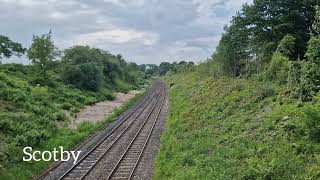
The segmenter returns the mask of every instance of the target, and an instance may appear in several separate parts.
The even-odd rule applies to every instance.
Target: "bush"
[[[74,85],[78,88],[88,90],[94,91],[98,91],[101,88],[103,79],[102,69],[97,66],[96,64],[92,63],[88,63],[84,64],[71,66],[68,66],[64,71],[62,75],[65,83]]]
[[[38,100],[44,100],[48,98],[48,88],[46,87],[37,86],[33,88],[32,87],[31,94],[33,97],[34,98]]]
[[[272,58],[271,62],[266,72],[266,79],[269,80],[274,80],[279,82],[282,84],[286,83],[288,75],[289,67],[289,63],[288,59],[283,56],[279,53],[275,53]]]
[[[289,66],[289,70],[287,84],[288,89],[290,92],[292,98],[298,99],[300,96],[300,85],[301,69],[302,63],[298,61],[299,62],[290,62]]]
[[[320,74],[319,69],[320,69],[319,65],[315,64],[316,63],[305,62],[302,67],[301,72],[300,82],[301,90],[301,99],[304,101],[309,101],[319,92],[320,88]]]
[[[275,93],[275,92],[271,83],[265,83],[265,84],[257,86],[256,89],[255,96],[257,99],[258,100],[262,100],[268,97],[270,97],[274,95]]]
[[[308,49],[306,55],[306,56],[310,61],[315,63],[320,64],[320,36],[313,36],[308,43]]]
[[[296,38],[291,35],[286,35],[280,42],[278,48],[278,52],[279,52],[284,56],[289,58],[293,58],[293,53],[294,51]]]
[[[308,106],[305,111],[306,117],[306,124],[308,128],[309,132],[309,138],[317,142],[320,142],[320,110],[319,112],[320,107],[314,107]]]

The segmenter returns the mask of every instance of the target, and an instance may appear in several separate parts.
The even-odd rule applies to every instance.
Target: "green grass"
[[[205,76],[200,77],[197,72],[186,74],[178,74],[164,77],[170,86],[169,95],[169,112],[166,130],[161,140],[160,150],[156,160],[156,170],[154,179],[320,179],[320,145],[317,140],[320,136],[320,97],[309,103],[298,102],[287,97],[285,87],[270,83],[259,82],[255,77],[248,80],[222,77],[216,78]]]
[[[116,110],[112,116],[105,120],[95,124],[85,123],[75,130],[64,128],[59,128],[59,124],[63,125],[68,124],[68,118],[65,113],[67,110],[72,115],[80,110],[83,106],[93,104],[96,102],[114,98],[112,92],[120,90],[127,91],[135,86],[127,82],[121,82],[121,85],[112,87],[106,87],[97,92],[80,90],[73,87],[64,85],[58,78],[56,73],[51,72],[46,79],[38,76],[30,66],[14,65],[1,65],[0,68],[0,179],[29,179],[33,176],[41,172],[51,162],[33,162],[27,163],[22,161],[23,152],[22,149],[27,146],[31,146],[36,150],[51,150],[55,147],[63,146],[67,150],[71,149],[81,142],[93,132],[105,124],[111,122],[131,105],[133,104],[140,95],[133,99],[127,104]]]

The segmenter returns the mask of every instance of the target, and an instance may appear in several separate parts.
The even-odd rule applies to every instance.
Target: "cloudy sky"
[[[138,63],[157,63],[164,61],[192,60],[197,62],[205,59],[211,55],[217,45],[222,33],[223,26],[229,22],[236,11],[240,10],[243,3],[251,3],[253,0],[0,0],[0,34],[8,36],[15,41],[21,42],[25,47],[29,47],[31,43],[32,35],[46,33],[51,29],[53,33],[54,42],[59,48],[64,49],[74,45],[88,45],[100,48],[108,51],[114,54],[122,54],[128,61],[132,61]],[[15,61],[25,63],[26,59],[23,58]]]

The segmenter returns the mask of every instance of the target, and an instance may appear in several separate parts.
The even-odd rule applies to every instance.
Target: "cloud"
[[[153,33],[139,32],[132,30],[112,29],[114,30],[104,31],[100,31],[86,34],[82,34],[77,36],[74,41],[74,44],[87,44],[93,46],[101,45],[105,42],[107,42],[117,44],[121,44],[125,45],[127,43],[134,42],[143,45],[151,45],[155,44],[158,40],[158,35]]]
[[[70,0],[0,0],[0,22],[1,34],[7,35],[12,39],[19,42],[28,47],[31,43],[32,35],[47,33],[51,28],[55,43],[62,49],[78,44],[85,44],[104,49],[116,54],[121,53],[127,59],[139,63],[154,63],[158,64],[162,61],[170,61],[187,59],[200,61],[210,57],[219,40],[223,30],[223,26],[229,23],[232,17],[241,7],[243,3],[252,2],[252,0],[176,0]]]

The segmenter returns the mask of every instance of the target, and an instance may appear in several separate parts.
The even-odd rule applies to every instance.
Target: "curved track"
[[[153,86],[149,91],[149,92],[125,117],[113,130],[104,137],[93,147],[84,153],[87,153],[74,165],[65,170],[58,179],[111,179],[115,178],[119,179],[130,179],[132,176],[139,162],[139,160],[147,144],[152,131],[161,111],[165,97],[165,84],[159,81],[156,81]],[[107,164],[107,167],[105,166],[101,168],[99,164]]]

